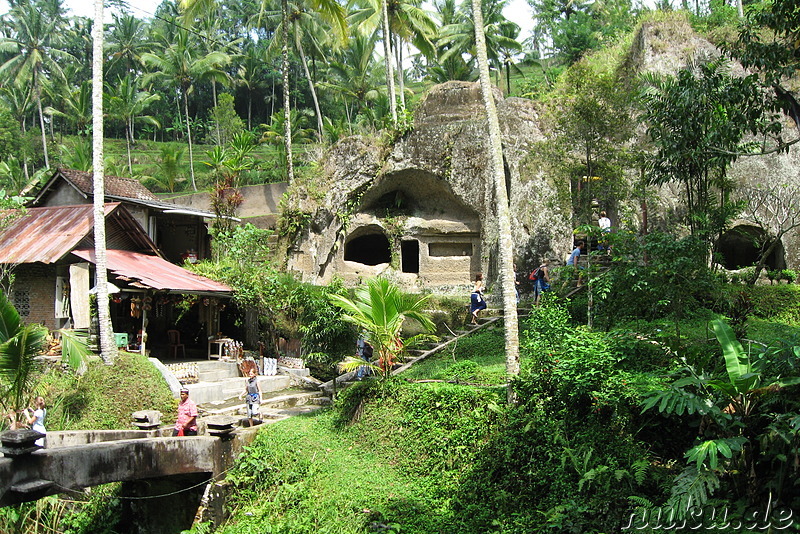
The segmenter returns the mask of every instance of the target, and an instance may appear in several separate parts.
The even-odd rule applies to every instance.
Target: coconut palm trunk
[[[41,97],[41,86],[40,86],[38,70],[35,70],[33,74],[34,88],[36,99],[39,119],[42,139],[44,160],[45,160],[45,167],[49,169],[49,160],[46,135],[46,131],[43,116]]]
[[[497,112],[492,92],[480,0],[472,0],[477,56],[479,71],[481,92],[488,122],[490,156],[494,189],[495,208],[497,213],[499,240],[499,260],[504,310],[505,334],[506,371],[510,379],[520,373],[518,323],[513,265],[513,246],[511,228],[509,202],[506,191],[501,134]],[[507,396],[509,404],[516,402],[516,396],[511,383],[509,383]]]
[[[189,156],[189,161],[191,181],[193,190],[197,191],[193,162],[193,148],[189,113],[188,106],[188,90],[183,88],[184,111],[185,115],[187,136]]]
[[[311,94],[317,120],[318,134],[319,141],[323,142],[323,121],[318,99],[314,84],[313,79],[309,70],[303,46],[298,38],[297,47],[301,58],[301,62],[309,85],[309,89]]]
[[[383,17],[382,15],[385,69],[391,117],[393,125],[397,123],[397,116],[393,66],[393,59],[391,39],[391,34],[389,22],[387,0],[382,0],[381,2]]]
[[[104,198],[103,131],[103,26],[103,0],[94,0],[93,49],[92,81],[93,161],[93,197],[95,260],[95,282],[98,311],[101,357],[105,363],[112,364],[117,352],[111,321],[108,295]]]
[[[287,29],[288,27],[288,0],[281,0],[282,22],[283,27],[281,47],[284,109],[284,145],[286,154],[287,180],[291,185],[294,180],[291,130],[291,108],[289,84],[289,37]]]
[[[398,35],[395,45],[397,56],[397,66],[398,90],[400,101],[401,109],[406,110],[406,105],[404,91],[404,80],[403,57],[403,44]]]

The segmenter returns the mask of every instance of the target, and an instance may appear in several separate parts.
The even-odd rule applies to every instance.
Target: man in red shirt
[[[173,436],[177,436],[182,428],[184,436],[196,436],[198,431],[196,420],[198,414],[196,403],[189,398],[189,389],[183,388],[180,392],[180,402],[178,406],[178,414],[176,423],[173,432]]]

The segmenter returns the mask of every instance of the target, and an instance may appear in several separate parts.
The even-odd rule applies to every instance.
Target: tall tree
[[[484,36],[488,63],[498,71],[502,70],[501,49],[521,50],[522,46],[514,39],[507,36],[518,34],[518,26],[514,23],[507,20],[502,12],[506,4],[506,0],[482,0],[483,14],[481,18],[483,25],[481,32]],[[446,47],[447,51],[440,57],[440,62],[447,61],[454,55],[469,54],[477,57],[476,48],[477,20],[470,15],[472,7],[466,2],[456,11],[456,21],[442,28],[438,42],[439,47]]]
[[[108,84],[107,89],[109,115],[123,122],[125,129],[128,168],[129,174],[133,177],[131,150],[131,146],[135,138],[135,122],[141,122],[158,127],[160,123],[152,116],[144,113],[149,106],[160,99],[159,95],[140,90],[138,83],[130,75],[117,79],[117,84]]]
[[[122,72],[122,76],[129,74],[135,74],[141,67],[141,55],[151,49],[154,44],[147,35],[145,22],[129,14],[115,14],[110,33],[108,37],[107,51],[110,55],[110,60],[107,71],[110,76]]]
[[[389,19],[388,0],[367,0],[366,7],[356,10],[354,14],[349,17],[352,24],[357,25],[361,31],[368,34],[377,31],[377,28],[381,28],[382,40],[384,52],[384,67],[392,124],[397,124],[396,99],[394,81],[394,56],[392,50],[392,40]]]
[[[258,91],[267,87],[267,79],[266,77],[268,61],[267,48],[256,43],[249,43],[244,49],[237,70],[235,82],[238,86],[244,88],[247,94],[247,128],[252,129],[253,101],[253,97]]]
[[[378,38],[375,34],[369,35],[354,33],[349,40],[348,46],[335,54],[328,65],[328,72],[325,82],[320,83],[321,87],[340,95],[345,109],[346,119],[352,134],[352,125],[356,122],[358,113],[377,99],[379,92],[380,76],[376,74],[375,46]]]
[[[658,185],[668,182],[677,182],[684,188],[689,217],[687,222],[692,233],[705,239],[710,244],[724,228],[727,221],[737,211],[728,198],[732,186],[726,178],[728,168],[740,154],[752,152],[753,145],[743,141],[745,134],[756,134],[765,137],[780,132],[780,123],[773,117],[764,114],[764,95],[755,76],[734,77],[728,72],[729,66],[725,59],[716,59],[679,71],[677,76],[650,75],[644,78],[648,86],[642,97],[645,110],[642,117],[648,126],[647,131],[656,148],[656,153],[651,160],[651,183]]]
[[[286,3],[287,12],[280,12],[280,21],[275,30],[279,37],[280,41],[273,41],[272,47],[278,42],[283,43],[283,34],[288,31],[294,48],[300,57],[301,62],[309,87],[317,119],[317,130],[320,141],[323,134],[323,119],[313,77],[309,69],[306,51],[304,43],[309,42],[315,50],[319,51],[323,48],[337,49],[345,44],[348,33],[348,27],[344,9],[336,0],[298,0]],[[321,35],[327,36],[324,45],[319,42]]]
[[[503,297],[505,330],[506,371],[510,378],[518,375],[520,370],[518,321],[515,286],[515,275],[513,267],[513,248],[509,202],[506,190],[501,131],[489,73],[489,64],[486,47],[483,18],[480,0],[472,0],[477,58],[479,73],[481,92],[485,110],[489,137],[489,146],[495,205],[498,228],[499,267]],[[516,396],[512,384],[508,383],[508,403],[516,403]]]
[[[190,32],[182,27],[175,32],[176,40],[160,54],[146,53],[142,54],[142,60],[145,65],[157,69],[144,79],[160,78],[177,87],[180,92],[182,100],[188,145],[189,155],[190,174],[193,190],[197,190],[195,176],[193,167],[194,163],[191,124],[191,118],[189,114],[189,96],[194,90],[194,85],[197,81],[215,79],[219,81],[227,80],[227,74],[219,67],[230,62],[230,56],[222,52],[213,52],[203,55],[197,55],[198,48],[190,37]]]
[[[95,282],[100,335],[101,357],[106,364],[112,364],[117,353],[110,314],[107,272],[105,219],[104,203],[105,199],[103,141],[103,96],[104,26],[104,9],[103,0],[94,0],[93,51],[92,87],[93,95],[93,192],[94,235],[95,257]]]
[[[11,35],[0,40],[0,53],[12,55],[10,59],[0,66],[0,76],[6,76],[20,87],[30,85],[37,108],[42,138],[45,166],[50,167],[45,127],[42,100],[43,85],[46,81],[47,74],[53,77],[65,78],[59,60],[68,61],[74,59],[71,55],[57,48],[58,29],[64,20],[57,16],[48,16],[47,11],[32,2],[20,2],[11,9],[9,22],[11,26]]]
[[[403,48],[408,43],[412,44],[426,57],[434,57],[434,48],[432,40],[436,32],[436,25],[431,14],[421,7],[422,2],[418,0],[367,0],[359,5],[349,19],[351,24],[357,26],[362,34],[371,35],[381,26],[387,33],[387,38],[391,44],[391,48],[384,53],[394,52],[393,67],[396,67],[399,92],[401,106],[405,107],[403,63]],[[383,14],[384,8],[388,24],[384,24]]]
[[[89,133],[89,127],[92,122],[92,86],[89,80],[82,82],[78,88],[71,88],[65,84],[52,84],[47,88],[54,106],[48,106],[44,112],[49,115],[62,117],[75,127],[75,133],[81,136],[88,137]],[[57,104],[61,109],[56,109]]]
[[[744,67],[757,71],[761,74],[764,84],[774,90],[776,100],[787,115],[791,117],[796,127],[800,132],[800,106],[795,97],[796,91],[786,90],[785,86],[792,86],[791,82],[800,68],[797,51],[797,44],[800,40],[800,0],[785,0],[754,4],[756,8],[748,10],[746,21],[741,28],[738,40],[728,47],[728,52],[741,62]]]

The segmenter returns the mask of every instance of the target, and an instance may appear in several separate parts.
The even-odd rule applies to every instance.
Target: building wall
[[[65,183],[61,182],[61,186],[53,189],[48,195],[45,202],[39,205],[43,207],[52,206],[66,206],[86,204],[92,202],[74,188]]]
[[[12,302],[20,313],[22,320],[26,323],[35,323],[42,324],[51,330],[59,328],[55,320],[56,292],[56,275],[57,269],[55,265],[32,264],[19,265],[14,271],[15,277],[14,284],[12,288]]]

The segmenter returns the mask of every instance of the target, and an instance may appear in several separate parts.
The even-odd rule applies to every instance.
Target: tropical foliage
[[[395,285],[385,278],[377,277],[369,280],[366,285],[357,289],[353,299],[334,294],[329,297],[334,304],[343,310],[342,319],[354,325],[366,333],[365,339],[370,342],[378,358],[376,368],[383,379],[388,379],[400,355],[405,349],[429,337],[422,334],[403,340],[402,330],[405,319],[412,319],[419,323],[423,330],[429,332],[434,331],[434,324],[424,310],[427,297],[405,294]],[[360,359],[348,360],[348,371],[365,363]]]

